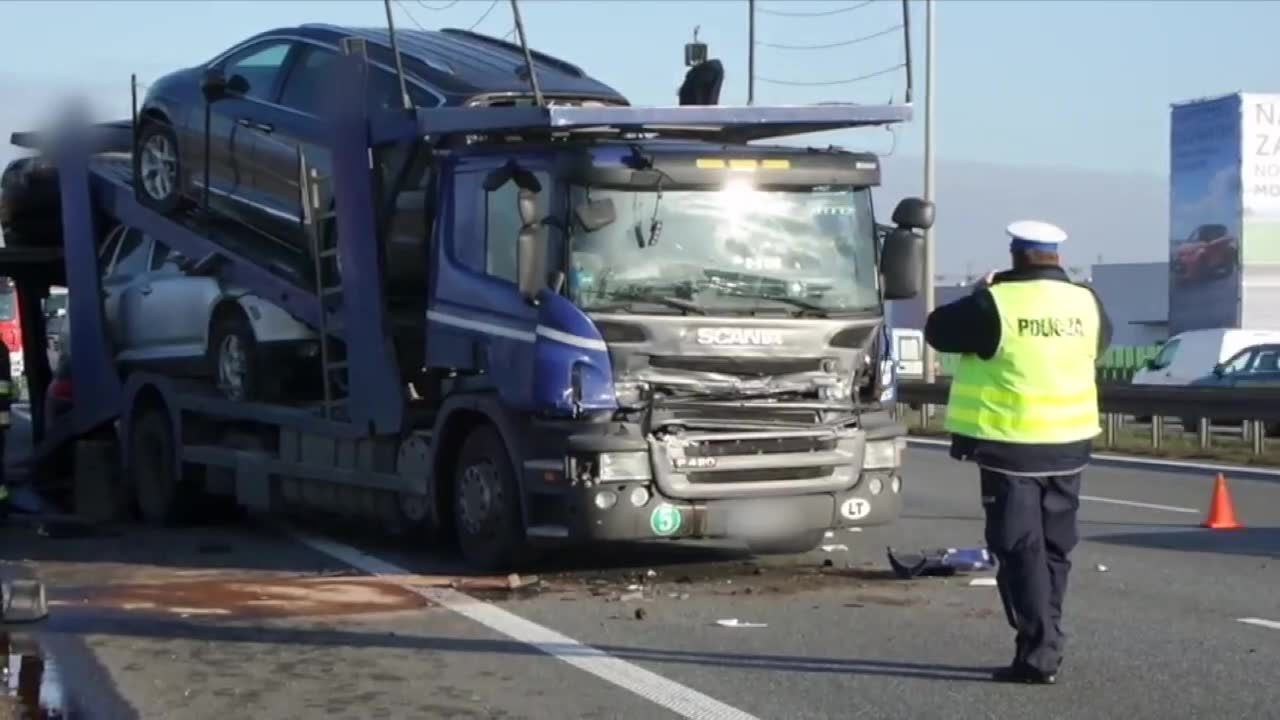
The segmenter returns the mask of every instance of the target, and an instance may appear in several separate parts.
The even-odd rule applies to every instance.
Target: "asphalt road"
[[[328,528],[289,529],[252,522],[165,531],[124,528],[87,537],[45,537],[30,523],[0,531],[5,574],[37,574],[50,585],[51,618],[40,627],[10,629],[11,669],[23,653],[43,655],[43,701],[87,718],[905,718],[1144,718],[1273,717],[1279,699],[1280,627],[1280,479],[1229,478],[1243,531],[1199,530],[1213,479],[1206,474],[1095,467],[1086,478],[1082,531],[1067,609],[1068,657],[1058,687],[997,686],[985,680],[987,670],[1010,659],[1013,642],[993,587],[970,587],[970,577],[903,582],[886,577],[885,547],[978,546],[982,533],[975,472],[932,448],[909,450],[906,516],[896,525],[832,538],[849,549],[756,561],[731,548],[621,548],[549,558],[534,587],[514,592],[481,585],[500,581],[460,578],[452,556]],[[384,582],[355,578],[352,567],[393,576]],[[730,617],[765,627],[725,628],[715,622]]]

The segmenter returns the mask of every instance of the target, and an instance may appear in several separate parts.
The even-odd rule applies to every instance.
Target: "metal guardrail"
[[[1265,450],[1267,431],[1280,427],[1280,388],[1219,388],[1176,386],[1153,386],[1103,383],[1099,385],[1099,404],[1103,417],[1103,441],[1108,448],[1116,445],[1116,437],[1127,417],[1150,417],[1152,448],[1159,449],[1164,438],[1165,425],[1170,418],[1180,425],[1184,419],[1196,422],[1197,427],[1183,429],[1196,432],[1201,450],[1210,448],[1211,422],[1229,421],[1243,424],[1243,434],[1251,442],[1253,454],[1262,454]],[[949,380],[933,383],[905,380],[898,384],[898,403],[919,410],[922,424],[926,424],[932,407],[946,405],[950,384]]]

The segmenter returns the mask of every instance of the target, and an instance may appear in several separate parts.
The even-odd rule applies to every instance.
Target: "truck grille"
[[[832,468],[818,468],[783,468],[748,470],[721,472],[693,472],[686,474],[689,482],[697,484],[718,484],[781,481],[808,480],[829,477],[832,473]]]
[[[699,484],[714,484],[810,480],[830,477],[834,466],[825,466],[725,469],[714,471],[699,471],[697,460],[705,458],[719,459],[724,458],[752,458],[765,459],[783,454],[789,455],[790,462],[795,462],[796,456],[833,451],[837,446],[836,439],[829,437],[772,437],[717,440],[712,433],[693,444],[686,446],[683,453],[690,465],[685,472],[688,482]]]
[[[749,455],[760,455],[772,453],[816,452],[834,449],[835,443],[834,439],[824,440],[813,438],[792,438],[784,437],[782,438],[704,442],[685,448],[686,457],[713,457]]]
[[[735,357],[717,356],[652,356],[649,361],[651,366],[658,368],[717,373],[746,377],[760,377],[818,371],[822,368],[822,358]]]

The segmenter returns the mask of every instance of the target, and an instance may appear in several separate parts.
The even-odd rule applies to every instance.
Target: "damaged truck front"
[[[531,426],[531,446],[568,496],[553,522],[580,540],[727,538],[744,542],[755,552],[801,552],[819,545],[826,530],[891,523],[900,514],[905,428],[896,421],[893,370],[885,321],[885,300],[913,298],[921,280],[923,242],[919,232],[933,224],[932,204],[908,197],[894,211],[895,228],[876,223],[871,197],[881,172],[876,156],[838,151],[674,141],[594,143],[560,158],[566,214],[562,243],[543,245],[559,278],[556,302],[569,301],[580,321],[574,337],[597,336],[595,352],[583,352],[573,362],[560,418],[545,417]]]

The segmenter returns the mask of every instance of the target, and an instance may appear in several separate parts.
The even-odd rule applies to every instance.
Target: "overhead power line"
[[[891,73],[904,68],[906,64],[900,63],[893,66],[867,74],[851,78],[826,81],[796,81],[773,79],[757,76],[756,80],[776,85],[804,87],[820,87],[853,84],[865,80]]]
[[[903,24],[898,24],[884,30],[849,40],[833,43],[814,45],[794,45],[770,43],[758,41],[757,46],[783,50],[823,50],[854,45],[887,35],[902,29]]]
[[[872,4],[875,0],[864,0],[863,2],[847,7],[824,11],[787,11],[771,10],[767,8],[758,8],[756,11],[761,14],[784,17],[825,17],[854,11]]]
[[[487,18],[498,5],[500,0],[492,0],[489,6],[480,17],[480,18],[471,25],[469,29],[473,31]]]
[[[416,18],[404,3],[402,0],[393,0],[396,4],[410,21],[414,25],[421,30],[426,31],[426,29]]]

